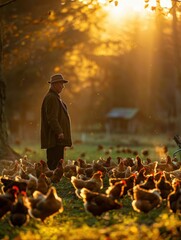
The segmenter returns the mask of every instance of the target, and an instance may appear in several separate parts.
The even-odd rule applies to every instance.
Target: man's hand
[[[58,134],[58,139],[64,139],[64,135],[65,134],[62,133]]]

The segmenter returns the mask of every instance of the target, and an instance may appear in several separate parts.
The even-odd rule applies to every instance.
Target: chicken
[[[77,166],[76,167],[76,171],[77,175],[83,174],[84,176],[85,174],[85,168],[84,168]]]
[[[85,175],[90,178],[93,176],[94,171],[93,167],[87,167],[89,168],[85,168]]]
[[[114,199],[118,199],[123,196],[125,185],[126,187],[126,181],[122,180],[122,181],[115,183],[115,185],[109,186],[107,190],[106,191],[107,196],[112,197]]]
[[[77,172],[76,171],[76,166],[78,166],[78,163],[74,163],[76,162],[69,161],[69,163],[68,164],[64,166],[64,171],[63,176],[67,178],[71,178],[72,176],[76,176]]]
[[[60,159],[58,164],[56,168],[53,172],[53,174],[50,178],[51,182],[54,183],[58,183],[59,182],[63,175],[63,161],[65,160],[61,159]]]
[[[173,171],[168,172],[171,173],[169,174],[175,177],[176,178],[181,179],[181,168],[178,169]]]
[[[26,184],[25,180],[19,181],[13,180],[8,178],[2,177],[1,176],[0,180],[3,185],[2,190],[4,193],[9,189],[10,189],[14,186],[16,186],[19,190],[20,191],[26,191],[27,186],[27,182]]]
[[[27,194],[28,196],[32,195],[35,190],[37,189],[38,183],[38,179],[34,176],[31,174],[29,174],[29,180],[27,182]]]
[[[157,166],[158,162],[156,161],[152,162],[151,162],[147,164],[144,164],[144,167],[146,170],[145,174],[147,175],[150,174],[154,174],[156,171]]]
[[[143,167],[138,173],[136,177],[135,184],[135,185],[140,184],[142,184],[146,179],[147,178],[145,172],[146,174],[146,169]]]
[[[156,173],[155,172],[154,177],[155,181],[159,181],[163,173],[164,172],[160,171]]]
[[[156,184],[156,187],[160,190],[162,199],[167,199],[168,196],[173,190],[171,183],[167,181],[165,175],[163,174],[160,179]]]
[[[130,176],[134,173],[132,172],[131,171],[131,166],[127,166],[126,170],[125,171],[125,178],[131,177]]]
[[[166,159],[166,162],[164,163],[158,163],[156,168],[158,172],[159,171],[168,171],[166,172],[174,171],[175,170],[175,166],[173,162],[172,161],[171,157],[168,155]]]
[[[84,207],[86,211],[91,213],[94,216],[99,216],[103,213],[108,211],[110,210],[123,208],[121,203],[119,203],[111,197],[107,196],[104,194],[99,193],[91,191],[85,188],[84,188],[82,189],[81,190],[80,195],[82,198],[84,203]]]
[[[97,163],[98,162],[93,161],[93,170],[94,172],[101,171],[103,175],[104,177],[107,171],[105,167],[101,164]]]
[[[22,159],[21,157],[19,160],[23,168],[24,166],[25,168],[28,167],[33,167],[34,166],[33,163],[31,163],[28,159],[27,155],[24,155]]]
[[[102,159],[100,158],[97,162],[97,163],[102,165],[102,166],[107,168],[111,166],[111,162],[112,158],[110,157],[109,157],[105,160],[106,159]]]
[[[28,211],[29,205],[29,204],[28,200],[26,196],[26,192],[22,192],[18,194],[17,199],[17,200],[12,206],[9,218],[10,224],[10,225],[14,226],[18,226],[19,227],[28,223],[29,219]]]
[[[125,172],[127,168],[128,167],[124,165],[124,161],[122,160],[121,159],[119,163],[116,167],[112,168],[109,172],[109,175],[115,178],[124,178],[125,176]]]
[[[5,167],[2,171],[2,176],[8,176],[13,178],[14,177],[19,173],[20,169],[20,165],[18,161],[15,161],[15,162],[12,168],[6,169]]]
[[[42,172],[38,179],[37,185],[37,189],[35,189],[43,193],[44,194],[46,194],[47,193],[49,188],[49,184],[48,184],[46,175],[43,173]]]
[[[156,188],[156,181],[154,180],[154,176],[152,175],[148,175],[147,178],[144,183],[143,183],[139,185],[141,189],[142,188],[147,189],[147,190]]]
[[[133,172],[138,171],[139,172],[144,166],[140,157],[138,156],[136,156],[135,160],[135,164],[133,165],[131,169],[132,171]]]
[[[12,206],[15,201],[17,197],[17,195],[19,191],[18,187],[14,186],[13,187],[8,189],[5,193],[0,195],[0,220],[4,215],[5,217],[6,213],[10,211],[12,207]]]
[[[42,164],[40,162],[36,162],[38,163],[35,163],[35,175],[38,179],[39,177],[42,172]]]
[[[130,167],[134,166],[134,162],[132,158],[128,157],[126,158],[124,158],[123,162],[124,160],[124,163],[125,166],[130,166]]]
[[[20,175],[21,179],[27,179],[25,180],[29,179],[28,173],[24,170],[22,166],[20,166],[19,177]]]
[[[41,219],[42,222],[44,222],[46,218],[47,218],[52,215],[63,212],[63,208],[62,199],[57,195],[56,188],[52,186],[49,190],[46,195],[44,195],[38,191],[35,191],[33,194],[33,198],[31,198],[29,199],[31,206],[29,210],[29,213],[31,217]]]
[[[51,171],[48,166],[46,162],[44,160],[40,160],[41,168],[42,172],[44,173],[50,171]]]
[[[133,189],[133,195],[134,199],[132,202],[132,206],[134,210],[138,212],[142,212],[147,213],[153,209],[158,207],[161,205],[162,201],[162,199],[160,195],[160,190],[156,189],[154,189],[148,190],[140,188],[139,184],[138,186],[137,184]]]
[[[99,151],[104,149],[104,146],[100,144],[97,146],[97,150]]]
[[[80,158],[77,159],[78,165],[78,166],[82,168],[86,168],[90,166],[90,164],[87,164],[86,161]]]
[[[120,171],[115,168],[114,169],[113,168],[111,172],[112,172],[111,176],[109,172],[109,174],[111,177],[116,178],[124,178],[125,176],[125,171]]]
[[[143,149],[141,152],[143,156],[147,157],[149,154],[149,150],[147,149]]]
[[[99,171],[95,173],[94,173],[92,177],[88,180],[85,180],[85,181],[81,179],[78,179],[74,176],[71,177],[71,182],[75,189],[76,196],[77,195],[80,199],[80,191],[82,188],[86,188],[90,190],[95,192],[99,192],[103,187],[102,173],[103,172]]]
[[[180,182],[175,181],[173,185],[174,190],[168,195],[167,201],[167,205],[170,211],[171,212],[175,213],[179,213],[180,215],[181,211],[181,191]]]
[[[123,195],[126,195],[128,190],[134,187],[135,184],[136,174],[132,174],[130,177],[126,178],[110,178],[109,180],[109,184],[112,185],[113,185],[117,182],[119,182],[123,180],[126,182],[126,187],[125,185]]]

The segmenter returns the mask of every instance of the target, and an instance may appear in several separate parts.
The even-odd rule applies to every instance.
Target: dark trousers
[[[54,170],[57,166],[58,163],[60,159],[64,159],[64,146],[57,145],[57,146],[50,148],[46,150],[47,156],[47,164],[50,170]]]

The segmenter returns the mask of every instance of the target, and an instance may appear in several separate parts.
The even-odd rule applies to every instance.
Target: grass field
[[[59,183],[55,184],[58,194],[63,200],[64,211],[61,213],[48,219],[43,223],[35,219],[31,218],[27,225],[20,228],[10,226],[8,220],[8,215],[0,221],[0,239],[9,240],[7,239],[24,240],[52,240],[65,239],[86,240],[90,239],[111,240],[116,239],[120,240],[124,239],[137,240],[143,239],[147,240],[152,239],[156,240],[167,239],[173,239],[171,240],[181,239],[181,221],[180,217],[169,212],[164,201],[160,208],[153,210],[147,214],[135,212],[132,208],[131,203],[131,197],[125,196],[122,201],[123,207],[118,210],[113,210],[103,214],[101,217],[94,217],[89,213],[85,212],[82,200],[77,198],[75,194],[74,189],[69,179],[63,177]],[[172,140],[165,136],[154,137],[146,136],[114,136],[110,138],[100,135],[96,135],[90,134],[86,139],[84,138],[84,142],[80,141],[81,137],[77,137],[73,148],[66,151],[65,160],[72,159],[76,159],[83,154],[84,158],[89,162],[96,160],[100,157],[105,158],[110,155],[116,163],[116,157],[120,156],[124,157],[129,156],[134,157],[130,154],[126,153],[119,153],[116,151],[118,143],[121,148],[129,147],[132,149],[137,150],[142,158],[141,153],[142,149],[148,149],[150,153],[149,157],[154,160],[160,160],[160,153],[155,150],[157,146],[161,146],[165,143],[168,147],[168,154],[172,155],[174,151],[178,149]],[[45,158],[45,152],[39,149],[39,145],[32,143],[27,143],[13,146],[20,154],[27,154],[29,159],[33,161],[38,161]],[[97,148],[98,144],[102,144],[105,150],[111,149],[107,155],[104,150],[98,152]],[[108,186],[108,177],[104,178],[104,187],[102,191],[103,193]]]

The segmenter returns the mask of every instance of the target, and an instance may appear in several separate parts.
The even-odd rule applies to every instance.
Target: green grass
[[[133,210],[131,204],[131,199],[127,196],[122,200],[123,206],[120,210],[115,210],[105,213],[100,217],[94,217],[89,213],[85,212],[82,200],[77,198],[70,180],[63,177],[59,183],[55,184],[58,194],[63,200],[64,211],[56,216],[52,216],[43,223],[35,219],[30,218],[30,220],[27,225],[20,228],[10,226],[8,221],[9,215],[0,221],[0,239],[29,240],[53,240],[66,239],[85,240],[91,239],[108,240],[119,239],[136,240],[143,239],[147,240],[158,239],[171,239],[173,240],[180,239],[181,235],[181,219],[176,215],[170,213],[166,206],[165,201],[160,208],[153,210],[147,214],[138,213]],[[116,163],[116,158],[118,155],[124,157],[129,156],[134,157],[130,154],[116,153],[116,145],[120,143],[122,147],[128,146],[140,153],[143,148],[147,148],[150,152],[150,159],[159,159],[159,155],[155,151],[155,146],[157,145],[168,144],[169,154],[172,155],[177,148],[172,142],[166,141],[165,137],[153,139],[148,136],[136,137],[117,136],[109,139],[104,139],[101,135],[95,137],[91,135],[86,142],[79,144],[75,144],[73,149],[67,149],[65,156],[65,159],[77,159],[81,153],[85,153],[84,159],[90,162],[101,157],[105,158],[109,155],[105,155],[103,151],[102,152],[97,150],[97,145],[101,143],[107,150],[110,146],[114,147],[110,155]],[[14,144],[14,148],[23,155],[25,152],[32,161],[38,161],[41,159],[45,159],[45,152],[39,149],[39,145],[36,143],[26,143],[18,146]],[[102,191],[104,192],[108,185],[108,179],[104,179],[104,188]],[[32,151],[26,152],[24,151],[25,147],[29,147]]]

